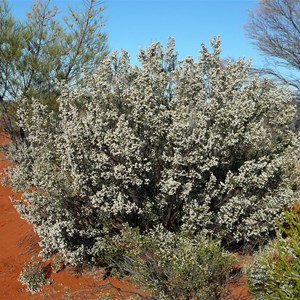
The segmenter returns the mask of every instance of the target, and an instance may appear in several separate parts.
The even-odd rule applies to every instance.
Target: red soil
[[[241,255],[237,253],[235,256],[237,261],[234,267],[237,272],[237,275],[228,282],[226,286],[226,292],[225,292],[222,300],[252,300],[254,299],[249,290],[248,289],[248,280],[246,276],[242,274],[241,269],[242,267],[251,265],[253,262],[253,257],[249,255]]]
[[[68,267],[56,274],[51,273],[51,262],[47,265],[50,277],[54,282],[50,285],[44,286],[42,291],[33,295],[25,290],[27,289],[18,281],[18,277],[25,263],[30,261],[32,256],[36,257],[40,249],[38,243],[38,237],[33,231],[32,226],[20,218],[20,216],[9,199],[9,196],[16,196],[10,187],[0,186],[0,300],[52,299],[103,299],[105,293],[110,295],[109,299],[124,299],[137,293],[142,292],[128,282],[124,281],[120,281],[111,277],[103,281],[103,273],[99,270],[92,270],[86,271],[81,275],[77,275],[72,268]],[[247,289],[247,281],[245,277],[239,277],[227,284],[227,292],[223,300],[240,300],[253,299]],[[0,171],[9,165],[9,161],[7,161],[2,153],[0,153]],[[9,139],[0,133],[0,144],[8,143]]]

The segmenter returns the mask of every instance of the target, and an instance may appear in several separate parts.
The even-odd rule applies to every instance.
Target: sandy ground
[[[50,272],[50,277],[54,283],[43,287],[42,291],[33,295],[25,290],[27,288],[18,281],[18,277],[25,263],[30,261],[32,256],[36,257],[40,249],[38,243],[38,237],[34,232],[32,226],[22,219],[10,201],[9,196],[15,195],[10,187],[0,186],[0,300],[54,299],[125,299],[129,296],[133,296],[136,292],[142,292],[126,281],[119,281],[114,278],[110,278],[103,280],[103,273],[99,270],[90,270],[81,275],[76,274],[72,268],[68,267],[56,274],[51,274],[51,261],[48,265]],[[228,291],[223,300],[241,300],[252,299],[250,294],[247,289],[247,279],[244,277],[238,277],[233,281],[228,283]],[[2,153],[0,153],[0,171],[9,165],[9,161],[7,161]],[[5,136],[0,134],[0,143],[6,143],[10,141]],[[105,298],[104,294],[110,295],[109,298]]]

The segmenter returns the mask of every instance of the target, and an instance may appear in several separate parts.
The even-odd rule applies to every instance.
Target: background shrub
[[[211,41],[212,53],[203,45],[197,61],[189,57],[178,63],[174,47],[174,40],[170,40],[165,50],[159,43],[152,44],[146,51],[142,50],[139,55],[141,67],[131,66],[127,51],[123,51],[120,57],[115,52],[96,70],[94,75],[88,75],[75,87],[62,86],[58,114],[51,113],[47,107],[33,99],[32,104],[25,100],[18,112],[27,141],[17,149],[11,147],[11,156],[16,164],[8,171],[14,188],[24,192],[22,201],[16,203],[18,209],[24,218],[33,224],[41,239],[42,255],[47,258],[53,253],[60,252],[67,263],[76,264],[95,261],[94,253],[106,248],[106,237],[118,234],[125,223],[143,232],[159,225],[172,232],[183,230],[195,234],[210,235],[220,240],[223,246],[230,247],[247,243],[252,245],[265,242],[276,227],[275,220],[296,196],[296,177],[294,165],[298,155],[298,138],[288,127],[296,114],[288,90],[276,87],[271,80],[248,77],[249,63],[241,60],[224,64],[220,56],[220,40],[217,38]]]

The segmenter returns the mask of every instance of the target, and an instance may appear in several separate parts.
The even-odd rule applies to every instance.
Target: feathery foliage
[[[103,13],[104,7],[94,0],[83,0],[83,8],[80,12],[70,8],[70,16],[60,20],[58,8],[51,5],[51,0],[37,0],[33,3],[31,12],[28,12],[24,21],[17,21],[11,13],[6,0],[0,0],[0,100],[2,116],[5,122],[5,128],[10,134],[16,145],[16,133],[16,108],[18,107],[20,98],[27,98],[28,102],[33,97],[55,110],[58,105],[56,101],[60,93],[58,82],[64,82],[72,86],[81,79],[84,71],[91,72],[97,64],[101,62],[108,53],[107,44],[107,37],[103,30]]]

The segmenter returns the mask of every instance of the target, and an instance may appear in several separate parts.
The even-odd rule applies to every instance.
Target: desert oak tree
[[[94,0],[83,0],[83,8],[80,12],[69,7],[69,16],[61,18],[58,8],[51,5],[51,0],[36,0],[31,10],[23,21],[16,20],[11,13],[6,0],[0,0],[0,101],[2,117],[5,122],[5,127],[14,139],[15,108],[21,97],[29,100],[33,97],[52,107],[57,107],[56,100],[60,93],[58,83],[63,81],[71,85],[76,83],[82,76],[83,72],[91,72],[98,63],[108,54],[107,37],[103,30],[104,23],[103,16],[104,7],[98,2]]]

